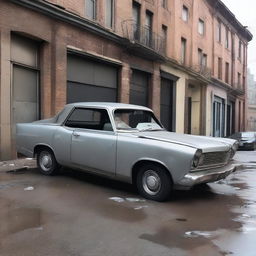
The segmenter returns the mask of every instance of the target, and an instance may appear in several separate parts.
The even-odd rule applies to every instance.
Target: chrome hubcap
[[[142,179],[143,187],[146,192],[151,195],[155,195],[160,191],[161,187],[161,180],[157,173],[155,171],[151,170],[146,170],[148,171],[144,172]]]
[[[51,155],[47,152],[42,152],[40,155],[40,165],[41,169],[47,172],[48,170],[49,172],[52,166],[52,160]]]

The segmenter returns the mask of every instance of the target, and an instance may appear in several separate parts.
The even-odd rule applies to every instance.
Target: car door
[[[72,165],[89,170],[90,171],[99,172],[112,175],[115,174],[116,160],[116,145],[117,137],[114,131],[113,131],[109,116],[109,115],[106,109],[89,108],[75,108],[69,117],[65,124],[65,126],[72,128],[73,130],[71,142],[71,146],[70,157]]]

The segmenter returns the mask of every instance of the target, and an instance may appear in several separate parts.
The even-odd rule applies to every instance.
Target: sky
[[[248,66],[253,74],[254,74],[256,80],[256,17],[255,13],[256,9],[256,1],[254,0],[222,0],[222,1],[232,12],[236,17],[244,26],[248,26],[249,31],[254,35],[254,39],[249,43],[248,60]]]

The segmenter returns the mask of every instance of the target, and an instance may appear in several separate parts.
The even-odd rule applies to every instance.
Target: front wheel
[[[59,167],[54,155],[51,151],[47,149],[44,149],[37,153],[37,162],[40,172],[45,175],[55,175],[57,172]]]
[[[137,188],[140,194],[147,199],[153,200],[156,201],[163,201],[167,200],[170,196],[172,189],[173,186],[172,181],[170,176],[164,168],[160,166],[152,164],[147,164],[143,166],[142,166],[139,171],[137,177]]]

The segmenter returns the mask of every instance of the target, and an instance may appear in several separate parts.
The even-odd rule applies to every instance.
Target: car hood
[[[232,146],[235,142],[235,140],[222,138],[216,138],[204,136],[200,136],[190,135],[181,134],[165,131],[145,131],[147,132],[142,132],[136,133],[136,136],[141,137],[139,138],[150,139],[160,141],[173,143],[187,146],[192,147],[197,149],[201,149],[204,153],[208,152],[229,151]]]

